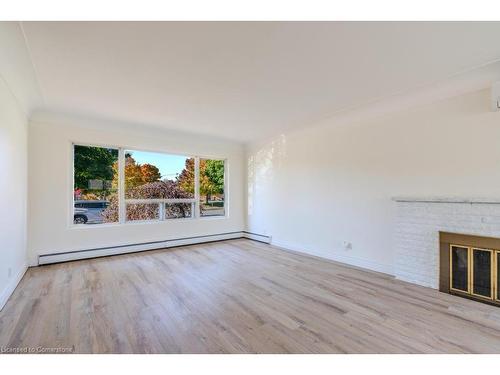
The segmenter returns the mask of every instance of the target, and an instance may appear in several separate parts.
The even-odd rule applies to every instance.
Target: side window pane
[[[117,168],[118,154],[118,150],[111,148],[86,146],[74,145],[74,203],[73,220],[75,224],[96,224],[118,222],[118,197],[117,193],[118,183],[118,172]]]
[[[225,216],[225,188],[224,183],[225,179],[224,172],[225,174],[224,160],[200,159],[200,216],[204,217],[213,216]]]

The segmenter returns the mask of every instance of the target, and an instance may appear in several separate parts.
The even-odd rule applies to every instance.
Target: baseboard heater
[[[153,250],[211,242],[227,240],[232,239],[245,238],[266,243],[271,243],[271,237],[255,233],[244,231],[232,232],[199,236],[139,243],[106,247],[79,250],[38,255],[38,265],[44,265],[83,259],[93,258],[114,255]]]

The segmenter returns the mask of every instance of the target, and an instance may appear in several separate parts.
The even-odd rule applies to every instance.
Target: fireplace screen
[[[492,283],[492,265],[493,261],[492,256],[492,250],[476,249],[472,249],[472,258],[473,262],[472,271],[472,294],[484,297],[490,298],[494,297],[492,295],[493,288]]]
[[[450,245],[450,290],[471,295],[473,296],[491,300],[495,299],[500,300],[500,281],[496,277],[500,272],[500,251],[456,245]]]
[[[451,268],[450,266],[451,273],[450,277],[451,283],[451,289],[465,292],[469,292],[469,249],[466,247],[455,246],[451,246],[450,250],[451,254],[450,253]]]
[[[500,301],[500,276],[499,278],[500,272],[500,252],[496,252],[496,275],[497,282],[496,287],[496,299]]]

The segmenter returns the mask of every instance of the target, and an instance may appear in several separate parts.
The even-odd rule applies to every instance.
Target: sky
[[[143,164],[148,163],[153,165],[159,168],[162,179],[166,178],[170,180],[175,179],[176,175],[181,173],[184,168],[186,159],[190,157],[184,156],[174,155],[158,153],[138,151],[131,151],[127,150],[126,153],[131,153],[133,157],[138,164]]]

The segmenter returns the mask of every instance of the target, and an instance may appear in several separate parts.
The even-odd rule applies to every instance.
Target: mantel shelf
[[[398,202],[404,202],[427,203],[454,203],[477,204],[500,204],[500,197],[492,198],[474,198],[452,197],[421,197],[403,196],[398,197],[393,197],[392,200]]]

